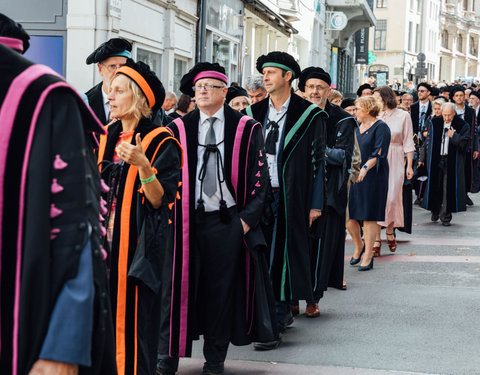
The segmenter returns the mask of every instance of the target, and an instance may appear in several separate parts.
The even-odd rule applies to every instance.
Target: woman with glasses
[[[390,129],[382,120],[376,119],[382,106],[374,96],[367,96],[356,99],[357,118],[361,125],[355,131],[361,154],[361,168],[355,184],[351,185],[349,200],[349,208],[350,218],[355,220],[356,228],[353,232],[355,236],[360,237],[359,221],[363,221],[363,227],[365,242],[363,251],[356,248],[353,256],[350,261],[351,266],[360,263],[359,271],[367,271],[373,269],[373,246],[376,236],[378,227],[377,222],[385,219],[385,211],[388,189],[389,168],[387,158],[390,142]],[[358,237],[354,241],[359,241]]]
[[[169,335],[170,309],[161,307],[170,305],[173,253],[173,208],[176,197],[182,162],[182,151],[178,143],[165,128],[155,126],[150,119],[151,112],[161,108],[165,95],[163,85],[146,64],[128,60],[125,66],[120,67],[111,81],[109,99],[112,117],[118,120],[108,126],[108,135],[101,136],[98,158],[99,166],[102,176],[107,183],[104,187],[101,208],[107,228],[105,246],[105,258],[109,266],[111,296],[116,342],[116,354],[118,374],[155,374],[158,340],[168,343]]]

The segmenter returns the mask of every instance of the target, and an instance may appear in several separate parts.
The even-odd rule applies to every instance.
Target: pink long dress
[[[393,222],[395,227],[404,227],[404,221],[402,192],[405,176],[405,163],[404,155],[415,150],[413,139],[413,130],[411,118],[409,113],[403,110],[397,108],[395,109],[389,109],[380,113],[379,118],[383,120],[389,127],[391,132],[391,141],[387,157],[389,166],[389,178],[388,193],[386,205],[385,220],[377,223],[386,227]]]

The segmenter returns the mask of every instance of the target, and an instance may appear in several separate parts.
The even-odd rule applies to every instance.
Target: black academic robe
[[[236,345],[246,345],[253,341],[271,341],[277,338],[274,310],[274,300],[264,254],[266,247],[259,225],[264,211],[269,178],[261,125],[229,107],[225,104],[224,158],[223,162],[227,187],[235,200],[239,217],[250,226],[250,230],[244,237],[243,243],[245,255],[241,269],[246,270],[238,275],[238,280],[233,291],[235,298],[235,311],[232,321],[233,330],[230,342]],[[176,230],[174,284],[172,300],[172,327],[170,347],[170,356],[177,357],[190,356],[192,343],[202,332],[196,319],[202,302],[198,298],[198,279],[201,260],[197,257],[195,243],[195,220],[197,168],[198,131],[200,115],[199,109],[195,110],[168,125],[175,137],[180,141],[185,153],[181,185],[181,204],[177,205],[176,214]],[[223,270],[217,270],[220,278]]]
[[[5,105],[0,112],[2,140],[1,175],[5,177],[1,186],[2,219],[1,224],[1,301],[1,342],[0,365],[2,374],[26,375],[39,356],[57,298],[65,283],[76,276],[81,252],[90,241],[95,290],[94,309],[94,323],[92,335],[92,366],[88,368],[80,367],[80,374],[115,374],[113,333],[105,265],[100,246],[99,200],[100,182],[92,149],[95,145],[91,133],[105,132],[85,103],[65,81],[49,68],[31,63],[12,50],[0,45],[0,104]],[[7,93],[12,81],[20,75],[24,77],[15,83],[15,89]],[[11,113],[3,112],[7,106]],[[53,206],[61,211],[52,211]]]
[[[464,120],[470,125],[469,138],[469,142],[466,150],[465,159],[465,184],[467,193],[472,191],[473,178],[474,172],[474,164],[477,164],[473,159],[473,152],[478,150],[478,142],[477,119],[475,115],[475,111],[471,106],[465,105],[465,111]]]
[[[419,129],[420,125],[419,123],[420,111],[420,103],[421,102],[417,101],[410,106],[410,113],[412,121],[413,131],[413,135],[418,134],[418,132],[422,129]],[[432,104],[429,100],[426,114],[426,118],[431,116],[432,112]],[[428,123],[425,119],[424,126]]]
[[[453,137],[449,139],[448,158],[447,205],[447,212],[460,212],[466,210],[465,166],[465,151],[468,146],[469,138],[469,125],[456,114],[452,122],[452,126],[455,130]],[[428,173],[427,187],[425,193],[421,206],[424,208],[433,212],[438,212],[442,203],[441,187],[437,183],[440,170],[438,166],[440,159],[440,153],[444,122],[442,116],[432,118],[434,119],[428,124],[428,133],[426,141],[423,146],[420,155],[420,161],[425,163]]]
[[[140,134],[145,155],[156,170],[156,177],[162,186],[164,191],[161,208],[154,209],[145,196],[139,179],[138,168],[127,163],[111,163],[122,124],[118,121],[108,126],[108,136],[101,136],[98,159],[102,176],[110,187],[110,191],[102,194],[109,210],[116,193],[116,202],[113,237],[107,260],[110,265],[110,292],[115,327],[117,368],[119,374],[150,373],[156,369],[156,352],[161,326],[170,320],[170,311],[161,307],[168,306],[171,294],[171,282],[173,263],[174,206],[177,194],[181,170],[182,156],[181,148],[176,140],[166,128],[156,126],[148,119],[142,118],[135,130],[131,144],[135,144],[136,134]],[[105,220],[108,224],[108,213]]]
[[[326,166],[326,188],[327,206],[322,215],[312,227],[312,243],[311,247],[312,261],[312,276],[315,298],[320,297],[329,286],[341,289],[343,284],[344,264],[345,229],[345,217],[347,202],[347,186],[353,151],[354,141],[354,130],[356,126],[356,121],[352,116],[338,106],[332,105],[328,100],[324,109],[329,117],[325,120],[327,137]],[[313,260],[318,258],[319,262],[314,263]]]
[[[102,124],[106,125],[109,121],[106,116],[104,106],[102,91],[103,82],[101,82],[92,88],[84,94],[88,97],[88,103],[91,108],[98,118]]]
[[[307,300],[312,300],[313,296],[311,270],[309,231],[309,213],[312,208],[324,209],[324,160],[326,136],[325,112],[315,105],[292,93],[287,112],[283,134],[279,137],[284,146],[280,148],[278,159],[280,194],[276,231],[273,235],[274,246],[271,273],[272,282],[276,298],[280,301]],[[246,113],[252,113],[254,118],[264,125],[267,120],[269,104],[269,97],[246,109]]]

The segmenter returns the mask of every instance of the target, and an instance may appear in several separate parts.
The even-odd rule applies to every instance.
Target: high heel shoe
[[[387,240],[389,248],[391,252],[395,252],[397,247],[397,242],[395,236],[395,232],[391,232],[393,233],[386,233],[387,237]],[[394,240],[390,240],[389,241],[388,236],[394,236]]]
[[[382,254],[380,252],[382,243],[381,240],[377,240],[374,242],[374,246],[372,247],[373,257],[378,257]],[[378,242],[379,246],[375,246]]]
[[[372,269],[373,269],[374,258],[372,256],[370,263],[366,266],[360,266],[358,267],[358,271],[368,271]]]
[[[364,243],[363,248],[360,254],[359,258],[355,258],[352,256],[350,260],[350,265],[355,265],[359,263],[363,254],[364,254],[365,250],[365,245]]]

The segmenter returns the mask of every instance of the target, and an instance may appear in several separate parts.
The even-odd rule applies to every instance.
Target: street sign
[[[419,53],[417,56],[417,60],[420,62],[424,62],[426,59],[426,57],[424,53]]]
[[[327,17],[328,23],[326,29],[327,30],[331,30],[340,31],[344,29],[347,25],[348,21],[348,18],[344,12],[336,11],[327,11]]]

